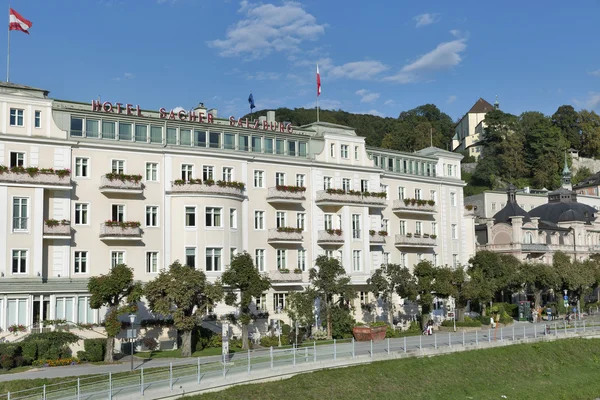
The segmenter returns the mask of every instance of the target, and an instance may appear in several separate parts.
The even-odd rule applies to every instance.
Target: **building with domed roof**
[[[511,185],[507,188],[507,204],[491,218],[480,218],[480,224],[476,225],[477,251],[486,250],[513,255],[522,261],[536,261],[551,263],[555,252],[561,251],[581,261],[600,250],[600,221],[597,221],[597,209],[589,205],[577,202],[577,193],[571,189],[571,173],[565,161],[562,177],[562,187],[548,193],[548,202],[526,211],[517,202],[517,189]]]

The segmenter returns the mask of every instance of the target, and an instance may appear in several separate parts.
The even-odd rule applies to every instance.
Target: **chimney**
[[[270,122],[275,122],[275,111],[267,111],[267,121]]]
[[[213,108],[209,110],[208,109],[208,113],[214,117],[212,118],[215,118],[216,119],[218,115],[218,110],[214,108]]]

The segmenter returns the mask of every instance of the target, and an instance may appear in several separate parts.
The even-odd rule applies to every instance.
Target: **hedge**
[[[77,354],[79,359],[83,361],[98,362],[104,360],[106,349],[106,340],[102,338],[97,339],[84,339],[84,351],[79,351]]]
[[[441,325],[444,327],[454,327],[454,323],[456,327],[481,327],[482,325],[481,321],[477,320],[473,320],[461,322],[457,321],[456,322],[452,320],[444,320]]]
[[[0,366],[5,369],[31,364],[37,360],[51,360],[62,359],[71,357],[71,351],[68,344],[76,343],[79,339],[78,336],[68,332],[49,332],[47,333],[32,334],[28,336],[20,343],[6,343],[0,344]]]

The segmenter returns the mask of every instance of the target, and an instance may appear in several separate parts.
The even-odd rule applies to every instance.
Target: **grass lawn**
[[[135,353],[135,357],[146,359],[150,358],[154,359],[161,358],[181,358],[181,349],[177,349],[175,350],[169,350],[146,352],[139,352]],[[214,348],[206,348],[200,351],[196,351],[192,353],[192,357],[197,357],[214,356],[221,355],[222,347]],[[230,347],[229,352],[233,353],[241,351],[241,349],[236,347]]]
[[[590,400],[600,395],[600,339],[567,339],[553,342],[507,346],[500,348],[463,352],[427,358],[415,358],[378,362],[367,365],[329,370],[300,375],[287,380],[269,383],[238,386],[224,391],[193,397],[189,399],[211,400],[244,399],[279,399],[283,398],[364,400],[369,399],[538,399]]]

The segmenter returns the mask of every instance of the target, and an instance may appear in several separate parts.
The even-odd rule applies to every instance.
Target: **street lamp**
[[[129,315],[130,325],[130,329],[128,329],[128,336],[130,340],[130,354],[131,358],[130,371],[133,371],[133,366],[134,344],[134,340],[137,335],[136,334],[134,327],[134,323],[136,318],[136,314],[134,313],[130,313]]]

